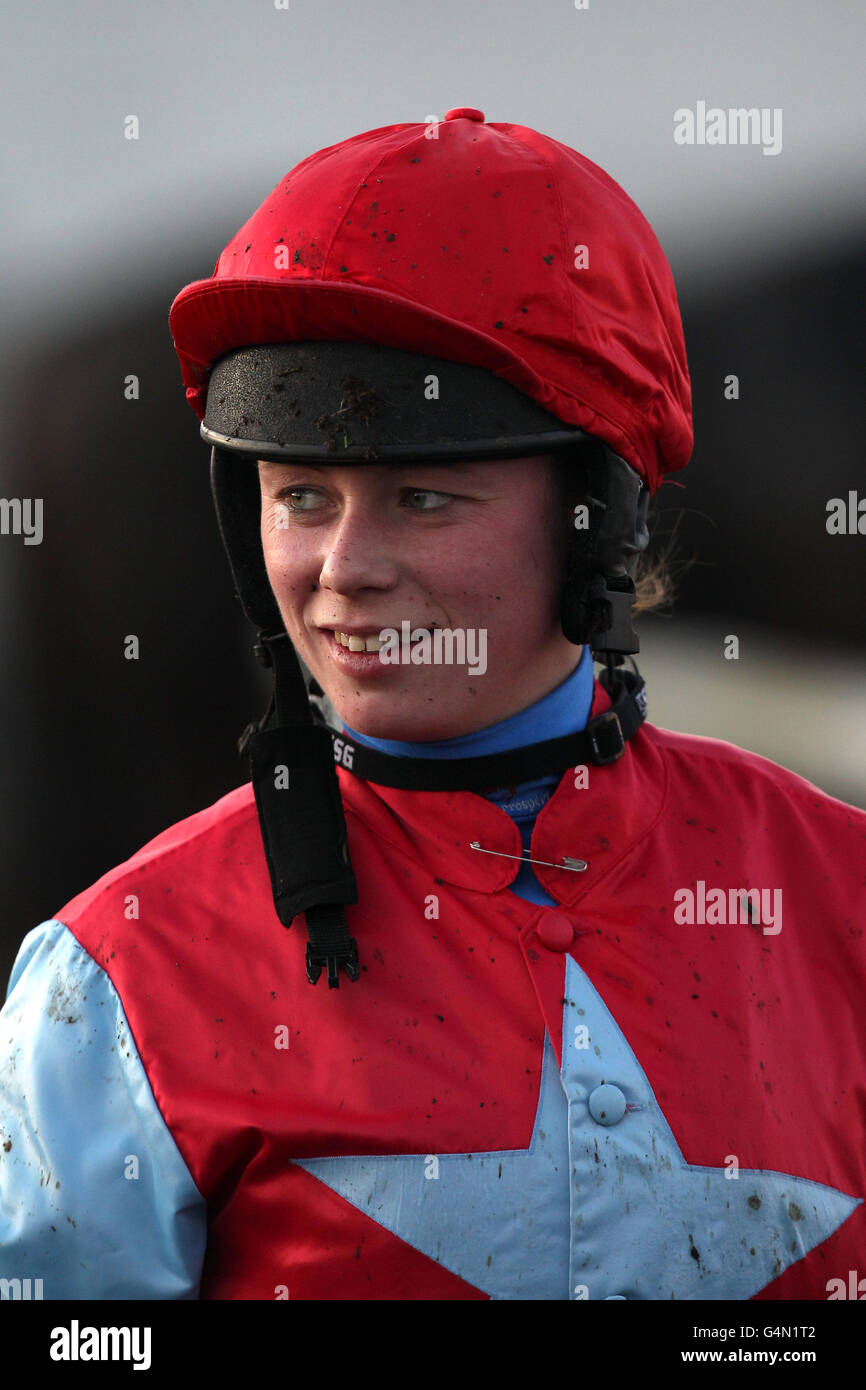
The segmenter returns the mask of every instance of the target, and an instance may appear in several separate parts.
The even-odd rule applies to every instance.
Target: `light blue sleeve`
[[[207,1236],[206,1205],[157,1106],[118,995],[109,978],[62,923],[49,920],[29,933],[19,949],[0,1016],[0,1298],[196,1300]]]

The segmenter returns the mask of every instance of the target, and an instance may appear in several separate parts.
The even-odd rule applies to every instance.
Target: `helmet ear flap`
[[[258,475],[254,460],[214,445],[212,449],[210,474],[212,493],[221,537],[228,556],[236,591],[246,616],[260,631],[275,632],[283,630],[283,621],[267,576],[261,541],[261,499]]]
[[[586,486],[583,501],[574,508],[574,520],[566,545],[566,562],[560,612],[562,628],[567,639],[577,645],[589,644],[594,652],[629,655],[639,651],[639,640],[633,629],[631,616],[635,595],[633,575],[638,556],[648,543],[646,517],[648,493],[632,467],[597,439],[580,450],[580,461],[585,469]]]

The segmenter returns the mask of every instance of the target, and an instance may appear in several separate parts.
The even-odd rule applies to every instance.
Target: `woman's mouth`
[[[355,634],[349,634],[332,629],[331,634],[342,647],[352,652],[370,652],[377,653],[384,644],[378,635],[374,633],[369,635]]]
[[[401,629],[383,626],[379,628],[348,633],[340,629],[320,629],[336,664],[350,674],[372,676],[380,672],[384,675],[391,666],[406,664],[400,662],[392,655],[394,636]],[[392,634],[390,642],[380,636],[381,632]],[[384,660],[381,655],[383,647],[390,651]],[[400,625],[416,632],[408,622]],[[426,627],[425,632],[433,630]]]
[[[388,664],[380,660],[380,649],[384,644],[380,639],[377,631],[364,634],[348,634],[340,630],[320,629],[323,638],[327,645],[334,664],[352,676],[385,677],[390,673]]]

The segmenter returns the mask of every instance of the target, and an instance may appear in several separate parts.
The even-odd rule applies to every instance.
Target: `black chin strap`
[[[569,767],[588,764],[602,766],[616,761],[623,754],[627,740],[637,731],[647,714],[645,683],[637,671],[615,670],[609,662],[607,672],[600,680],[613,701],[610,708],[589,721],[583,731],[495,754],[456,759],[394,756],[375,750],[331,729],[334,759],[364,780],[386,786],[410,790],[439,791],[467,790],[481,792],[563,772]]]
[[[345,818],[327,728],[314,723],[299,662],[285,632],[261,633],[256,655],[274,670],[274,696],[264,719],[247,727],[239,743],[240,751],[248,753],[259,821],[277,915],[287,929],[300,912],[305,912],[309,938],[306,954],[307,979],[314,985],[325,967],[330,988],[338,988],[340,967],[353,982],[360,977],[357,943],[348,930],[344,904],[358,902],[357,885],[349,858]],[[264,727],[275,704],[278,723],[270,729]]]

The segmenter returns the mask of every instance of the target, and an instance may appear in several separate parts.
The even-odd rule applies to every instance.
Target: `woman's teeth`
[[[334,636],[338,642],[352,652],[378,652],[384,644],[377,635],[371,635],[366,638],[334,631]]]

